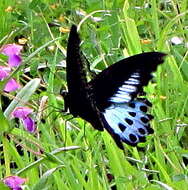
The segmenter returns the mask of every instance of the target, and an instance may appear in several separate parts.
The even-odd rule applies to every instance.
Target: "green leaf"
[[[54,155],[50,153],[45,152],[46,158],[48,160],[54,163],[61,164],[63,164],[61,160],[60,160]]]
[[[49,177],[50,179],[51,175],[53,178],[53,173],[59,169],[60,168],[65,167],[63,166],[60,166],[53,168],[44,173],[44,174],[39,180],[37,184],[36,183],[32,190],[40,190],[38,189],[42,190],[49,189],[50,187],[48,189],[47,185],[47,181]]]
[[[8,131],[10,127],[8,122],[5,116],[4,117],[4,112],[3,114],[2,110],[0,110],[0,121],[1,125],[0,130],[0,136],[4,134],[3,133]]]
[[[7,62],[8,60],[8,56],[5,55],[0,53],[0,60],[4,60],[2,61]]]
[[[12,111],[17,107],[22,106],[27,102],[34,93],[38,87],[40,83],[40,79],[37,78],[32,80],[24,86],[18,93],[14,99],[7,108],[4,113],[5,115],[5,117],[10,118]]]
[[[29,8],[32,9],[37,8],[35,7],[40,6],[41,2],[42,4],[41,0],[35,0],[31,1],[31,3],[29,4]]]
[[[0,181],[0,189],[3,190],[10,190],[10,188],[6,186],[3,182],[4,181]]]

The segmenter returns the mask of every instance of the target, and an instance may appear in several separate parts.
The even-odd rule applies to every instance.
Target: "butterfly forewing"
[[[137,94],[142,92],[144,86],[146,86],[152,77],[151,73],[155,71],[158,65],[164,62],[164,57],[166,54],[158,52],[147,52],[149,53],[144,53],[132,56],[122,60],[110,66],[106,69],[101,72],[95,79],[90,82],[90,85],[94,88],[93,92],[95,95],[96,103],[99,109],[103,110],[111,104],[111,102],[118,102],[116,103],[125,102],[129,102],[135,98]],[[116,101],[116,99],[119,100],[121,101]]]
[[[100,116],[100,112],[97,111],[97,107],[94,105],[93,100],[89,92],[90,92],[87,81],[86,76],[85,66],[84,62],[80,48],[80,40],[79,36],[77,32],[77,26],[73,25],[70,32],[68,42],[67,48],[66,69],[67,80],[68,92],[64,100],[66,101],[65,103],[67,107],[68,107],[71,114],[76,117],[78,116],[84,119],[92,124],[94,128],[98,129],[99,130],[103,130],[103,124],[101,121]]]
[[[95,129],[102,130],[104,128],[108,131],[115,141],[119,148],[123,149],[122,141],[130,145],[135,146],[140,142],[144,142],[147,135],[153,132],[152,128],[150,126],[149,122],[153,117],[146,112],[151,105],[146,99],[142,99],[137,97],[140,93],[143,93],[143,86],[147,85],[152,76],[152,72],[156,70],[158,65],[164,62],[165,54],[158,52],[142,53],[122,60],[110,66],[104,70],[88,83],[86,79],[85,64],[80,47],[80,40],[76,26],[73,25],[69,37],[67,49],[67,76],[68,94],[65,100],[69,108],[70,112],[74,116],[79,116],[92,124]]]

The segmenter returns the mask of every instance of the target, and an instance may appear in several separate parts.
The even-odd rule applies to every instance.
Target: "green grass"
[[[187,26],[188,22],[187,10],[188,4],[187,0],[178,1],[174,0],[169,3],[155,0],[148,0],[149,6],[145,7],[147,1],[125,1],[121,0],[93,1],[80,1],[34,0],[30,3],[28,1],[0,0],[0,7],[0,46],[9,43],[16,43],[21,36],[29,40],[22,51],[23,63],[22,67],[15,71],[14,75],[24,86],[34,78],[41,78],[41,86],[33,93],[35,89],[27,88],[18,99],[19,104],[27,101],[26,105],[35,109],[37,126],[37,134],[28,134],[21,125],[10,119],[9,115],[3,116],[3,112],[18,93],[6,94],[1,92],[1,105],[2,109],[0,119],[0,144],[1,152],[0,179],[10,175],[18,175],[28,179],[26,189],[35,190],[39,189],[60,190],[79,189],[102,190],[106,189],[131,190],[143,189],[148,190],[172,189],[177,190],[186,190],[188,184],[187,175],[188,143],[187,138],[188,132],[187,128],[188,120],[188,76],[187,72],[188,66],[187,49],[185,45],[188,40]],[[155,81],[146,87],[147,97],[153,104],[151,112],[154,116],[152,123],[155,133],[147,138],[147,142],[139,145],[136,149],[125,144],[125,154],[119,150],[107,132],[98,132],[80,118],[76,118],[66,121],[72,117],[59,113],[63,107],[63,100],[59,93],[61,88],[66,88],[65,69],[63,65],[58,66],[61,61],[65,60],[66,46],[68,34],[59,32],[59,26],[48,27],[47,23],[51,23],[56,20],[62,28],[70,28],[72,23],[78,24],[83,21],[80,29],[81,37],[84,42],[82,46],[83,51],[91,63],[91,69],[100,70],[126,56],[134,55],[143,51],[159,51],[166,52],[168,56],[165,62],[155,74]],[[184,44],[172,45],[169,40],[175,36],[182,37]],[[84,11],[88,14],[97,11],[92,17],[81,16],[74,12],[77,11]],[[46,95],[48,99],[43,108],[41,101]],[[103,21],[93,22],[93,17],[100,17]],[[141,43],[143,39],[151,40],[151,44]],[[9,5],[14,9],[10,12],[4,12]],[[30,73],[23,73],[23,68],[30,68]],[[65,20],[58,21],[61,14]],[[49,46],[54,46],[54,50],[50,51]],[[36,69],[42,65],[44,69]],[[37,86],[35,79],[33,84]]]

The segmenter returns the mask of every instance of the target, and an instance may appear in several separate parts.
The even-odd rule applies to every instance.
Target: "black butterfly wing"
[[[119,103],[124,102],[129,102],[135,98],[143,89],[143,86],[146,86],[152,77],[152,72],[156,71],[158,65],[164,62],[164,58],[166,54],[158,52],[149,52],[147,53],[143,53],[129,57],[118,62],[110,66],[97,75],[94,80],[92,80],[89,84],[93,89],[93,93],[95,94],[96,104],[100,111],[102,111],[112,103],[110,102],[115,102]]]
[[[111,134],[115,141],[118,146],[123,149],[122,141],[126,143],[133,146],[140,142],[144,142],[147,135],[153,132],[152,128],[150,127],[149,122],[153,117],[147,113],[148,107],[152,105],[145,99],[137,98],[137,95],[143,91],[143,86],[147,85],[149,81],[152,77],[151,73],[155,71],[158,65],[164,62],[164,58],[166,54],[158,52],[151,52],[149,53],[144,53],[129,57],[118,62],[112,65],[103,71],[93,80],[89,84],[93,92],[96,105],[102,114],[102,119],[105,129]]]
[[[88,83],[87,83],[85,67],[85,61],[82,53],[80,49],[80,40],[76,26],[73,25],[70,32],[67,49],[67,78],[68,92],[65,98],[65,104],[69,109],[71,114],[76,117],[78,116],[91,123],[94,128],[100,130],[106,129],[111,134],[119,148],[123,149],[122,141],[133,146],[145,140],[145,136],[153,132],[152,128],[150,127],[149,122],[152,118],[151,115],[147,114],[147,108],[152,105],[145,99],[137,98],[137,95],[143,91],[143,86],[147,85],[149,81],[152,77],[151,73],[156,70],[159,64],[163,63],[165,54],[157,52],[145,53],[133,56],[118,62],[101,72],[95,79]]]
[[[100,113],[97,109],[97,108],[94,104],[90,94],[89,93],[89,89],[86,77],[85,64],[84,58],[80,49],[80,40],[79,36],[77,32],[77,28],[74,24],[71,28],[69,36],[67,48],[66,69],[67,80],[68,92],[64,98],[66,107],[68,107],[71,114],[75,117],[79,116],[92,124],[94,128],[98,129],[99,130],[103,130],[103,124],[101,121]]]

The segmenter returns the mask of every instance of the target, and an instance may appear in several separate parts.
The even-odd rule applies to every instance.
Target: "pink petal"
[[[10,79],[5,86],[4,91],[7,92],[11,92],[16,90],[20,88],[21,87],[19,83],[17,83],[15,79]]]
[[[13,55],[19,55],[23,47],[24,46],[22,46],[15,44],[6,44],[8,45],[4,45],[2,48],[1,52],[8,56]]]
[[[28,107],[16,107],[14,111],[12,112],[12,116],[16,118],[25,119],[27,117],[29,117],[27,116],[33,112],[33,111],[34,110]]]
[[[35,128],[35,123],[33,119],[29,117],[25,117],[27,118],[23,119],[23,123],[27,131],[31,133],[35,132],[36,126]]]
[[[16,55],[10,55],[8,61],[8,65],[12,67],[16,67],[20,65],[22,60],[20,56]]]
[[[0,52],[8,56],[9,58],[8,60],[8,64],[13,67],[18,66],[21,64],[21,60],[20,53],[23,47],[19,45],[13,44],[8,44],[4,46],[3,46]]]
[[[11,70],[11,68],[10,67],[0,66],[0,80],[2,80],[6,78],[9,74]]]
[[[13,190],[22,190],[22,188],[20,186],[27,181],[26,180],[25,178],[21,178],[17,176],[10,176],[8,177],[7,177],[3,180],[4,184],[5,184]]]

